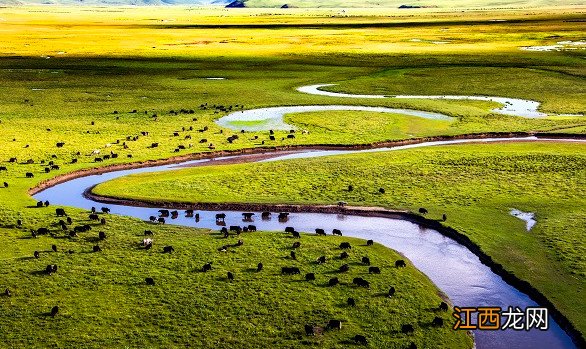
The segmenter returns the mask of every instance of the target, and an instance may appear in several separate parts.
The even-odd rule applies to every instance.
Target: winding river
[[[285,226],[294,226],[298,231],[313,232],[315,228],[323,228],[327,231],[337,228],[342,230],[344,235],[366,239],[372,239],[405,255],[420,270],[424,273],[458,306],[498,306],[504,308],[517,306],[523,309],[529,306],[538,306],[528,296],[506,283],[488,267],[481,263],[478,257],[465,247],[435,230],[424,228],[407,220],[334,214],[306,213],[291,213],[287,223],[278,222],[275,216],[270,220],[260,220],[260,213],[256,211],[255,224],[259,230],[272,231],[282,231]],[[181,166],[193,166],[213,164],[219,160],[242,158],[246,161],[246,154],[229,157],[189,161],[184,163],[109,172],[102,174],[76,178],[46,189],[34,195],[36,200],[49,200],[53,205],[70,206],[87,209],[100,204],[85,197],[84,190],[105,181],[131,174],[174,170]],[[527,331],[474,331],[477,348],[513,349],[518,348],[575,348],[570,338],[550,316],[548,331],[531,330]],[[371,151],[389,151],[408,148],[463,143],[501,141],[534,141],[539,139],[533,137],[508,139],[465,139],[450,141],[421,143],[391,148],[339,151],[302,151],[281,156],[279,152],[271,153],[275,156],[265,161],[284,161],[288,159],[335,155]],[[216,211],[198,211],[201,218],[197,223],[193,218],[180,217],[167,223],[201,228],[218,229],[215,219]],[[159,208],[153,208],[116,205],[108,205],[112,213],[144,219],[155,214]],[[241,212],[233,211],[229,212],[223,211],[227,214],[226,225],[243,225]]]
[[[550,115],[537,111],[540,106],[540,102],[536,101],[513,98],[493,96],[477,96],[455,95],[374,95],[352,94],[334,92],[326,91],[320,88],[331,86],[335,86],[337,84],[318,84],[314,85],[310,85],[297,88],[297,91],[304,93],[318,95],[334,97],[355,98],[374,98],[378,99],[383,98],[414,99],[437,99],[460,100],[471,100],[488,101],[500,103],[502,106],[491,111],[502,114],[527,118],[540,118],[550,116]],[[584,116],[580,114],[562,114],[561,116]]]

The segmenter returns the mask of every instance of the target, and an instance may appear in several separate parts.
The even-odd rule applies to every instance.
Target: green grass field
[[[219,233],[176,227],[155,227],[118,217],[105,227],[99,227],[74,239],[42,237],[30,240],[25,231],[2,229],[3,241],[18,248],[0,251],[0,264],[4,270],[2,284],[13,292],[13,297],[2,297],[3,322],[0,328],[2,347],[49,347],[66,345],[81,348],[116,347],[184,347],[188,344],[199,347],[246,348],[268,345],[294,348],[320,345],[339,349],[356,334],[366,334],[373,347],[401,348],[411,343],[436,343],[436,347],[471,347],[471,339],[463,332],[452,331],[449,326],[434,328],[426,325],[437,315],[450,322],[450,313],[428,310],[438,306],[442,299],[438,291],[428,279],[414,268],[396,269],[392,264],[402,256],[381,246],[365,247],[363,241],[345,238],[302,236],[296,262],[288,258],[293,240],[289,234],[260,232],[241,235],[245,245],[218,252],[219,246],[236,243],[236,238],[222,239]],[[324,327],[329,319],[343,319],[343,331],[328,331],[314,338],[306,338],[303,327],[306,323]],[[349,241],[355,246],[350,258],[351,270],[346,275],[335,272],[344,262],[336,258],[340,253],[338,246],[341,241]],[[383,271],[379,277],[367,277],[367,267],[358,265],[362,255],[368,255]],[[139,248],[144,229],[154,229],[154,247],[150,251]],[[414,324],[421,323],[413,336],[394,334],[409,317]],[[97,230],[107,230],[108,238],[99,244],[104,252],[92,253],[92,246],[97,243]],[[366,277],[371,283],[370,291],[351,285],[353,277]],[[298,266],[302,275],[281,276],[281,267]],[[42,273],[47,264],[56,264],[60,267],[56,274],[49,276]],[[337,275],[343,283],[337,287],[327,287],[328,280]],[[398,291],[394,299],[382,296],[392,284]],[[60,314],[54,319],[46,315],[55,304],[60,306]],[[162,247],[171,244],[175,249],[174,254],[162,254]],[[200,267],[211,261],[214,270],[203,274]],[[330,260],[322,266],[313,262],[323,254]],[[355,297],[357,304],[355,308],[346,306],[347,297]],[[304,274],[316,273],[316,281],[304,282]],[[153,277],[157,285],[146,286],[145,277]],[[228,271],[234,273],[236,279],[230,283],[226,277]],[[34,250],[42,251],[39,260],[32,257]],[[263,271],[256,273],[258,262],[264,263]],[[51,244],[57,244],[60,252],[51,251]],[[74,214],[74,218],[83,220],[84,215]]]
[[[88,255],[98,228],[75,239],[30,238],[30,230],[45,226],[57,228],[54,208],[34,209],[28,190],[42,181],[80,169],[213,151],[252,148],[300,144],[359,144],[419,137],[490,132],[536,131],[586,133],[584,117],[519,118],[491,113],[497,104],[477,101],[344,99],[303,94],[294,90],[300,85],[337,82],[330,90],[368,94],[469,94],[527,98],[542,102],[542,111],[561,114],[586,112],[584,50],[553,52],[525,52],[519,48],[583,39],[584,7],[570,6],[553,9],[453,12],[442,9],[424,9],[416,13],[382,9],[322,10],[292,9],[288,12],[248,9],[240,11],[174,8],[98,8],[0,8],[0,167],[0,216],[0,264],[3,270],[0,286],[12,289],[13,297],[0,297],[0,347],[183,347],[188,343],[197,347],[304,346],[346,347],[346,339],[364,331],[374,347],[404,347],[412,340],[422,347],[471,347],[471,340],[463,333],[421,326],[409,339],[395,332],[401,319],[384,315],[399,309],[424,324],[435,316],[426,309],[439,301],[438,290],[416,270],[408,267],[402,280],[389,270],[361,300],[365,308],[349,309],[341,305],[346,296],[364,291],[345,286],[330,290],[320,286],[326,276],[319,276],[317,286],[290,281],[273,272],[286,263],[290,240],[276,233],[251,233],[237,253],[219,254],[217,236],[206,231],[175,227],[158,227],[154,251],[137,250],[142,231],[152,226],[125,217],[108,217],[103,253]],[[382,154],[247,166],[291,172],[278,186],[265,185],[274,172],[253,172],[257,200],[268,202],[332,202],[341,199],[357,205],[371,204],[412,209],[425,204],[435,217],[448,212],[448,223],[477,242],[501,264],[542,291],[584,334],[583,305],[575,296],[584,287],[584,153],[580,145],[524,145],[518,144],[427,149],[391,154]],[[285,120],[311,132],[283,141],[284,132],[276,132],[277,140],[269,143],[268,132],[247,133],[231,144],[225,139],[236,132],[220,129],[213,121],[225,114],[198,108],[203,103],[251,108],[286,105],[341,104],[408,108],[445,113],[455,119],[450,122],[362,112],[303,113],[287,115]],[[243,175],[230,172],[239,166],[229,167],[186,170],[173,174],[191,189],[191,179],[207,176],[200,194],[207,193],[206,201],[245,201],[233,192]],[[338,240],[304,237],[300,267],[326,273],[332,265],[318,267],[309,263],[320,254],[334,255]],[[98,188],[112,194],[154,198],[172,194],[177,189],[162,180],[158,191],[150,191],[134,177],[122,192],[117,181]],[[344,318],[346,330],[310,339],[302,335],[303,324],[331,316]],[[522,231],[523,223],[507,215],[508,206],[537,212],[539,223],[530,234]],[[393,303],[372,295],[385,287],[388,280],[400,282],[411,292]],[[246,271],[256,265],[258,255],[266,256],[267,278]],[[377,246],[370,256],[383,262],[397,258],[394,252]],[[47,251],[52,243],[76,253],[42,253],[40,261],[31,258],[33,250]],[[192,271],[213,257],[219,268],[209,275]],[[227,176],[233,177],[228,195],[209,194]],[[61,271],[50,277],[36,273],[50,263],[58,263]],[[61,305],[62,315],[52,320],[45,315],[55,303]],[[385,185],[397,194],[380,196],[369,189]],[[85,220],[88,212],[66,209],[78,223]],[[170,256],[158,253],[164,244],[172,244],[178,252]],[[97,163],[94,159],[112,151],[120,157]],[[148,273],[159,282],[151,289],[142,284]],[[237,273],[234,284],[221,279],[228,269]],[[350,194],[343,190],[349,180],[362,189]],[[45,174],[48,161],[54,161],[60,168]],[[180,200],[204,200],[193,191]],[[193,110],[193,114],[171,114],[182,109]],[[22,228],[14,227],[17,219],[23,220]],[[205,80],[209,77],[223,77],[227,80]],[[126,138],[141,135],[135,142]]]

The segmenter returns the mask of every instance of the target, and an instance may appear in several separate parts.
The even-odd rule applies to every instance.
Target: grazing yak
[[[47,264],[45,271],[48,275],[52,275],[50,274],[57,272],[58,268],[59,267],[55,264],[51,265],[52,264],[48,265]]]
[[[332,287],[339,284],[339,279],[336,277],[332,278],[328,281],[328,286]]]
[[[257,272],[258,272],[262,271],[263,267],[263,263],[258,263],[257,268]]]
[[[38,251],[34,251],[34,258],[38,259],[40,257],[40,253]]]
[[[270,219],[271,215],[271,212],[265,212],[267,211],[263,212],[262,211],[261,218],[264,219]]]
[[[396,291],[394,287],[392,285],[389,289],[388,293],[387,294],[387,295],[389,298],[394,296],[394,295]]]
[[[67,215],[64,209],[62,208],[56,208],[56,213],[57,217],[66,216],[67,216]]]
[[[333,229],[332,234],[335,235],[342,236],[342,234],[340,230],[338,229]]]
[[[101,231],[99,233],[99,240],[105,240],[106,238],[107,237],[105,232]]]
[[[284,275],[289,275],[300,274],[300,272],[299,268],[295,267],[282,267],[281,274]]]
[[[153,278],[149,277],[145,278],[145,281],[147,285],[151,285],[151,286],[155,285],[155,282]]]
[[[293,231],[292,234],[293,238],[300,238],[300,233],[296,231]]]
[[[306,336],[314,336],[315,334],[314,327],[311,325],[306,324],[304,327]]]
[[[110,209],[106,207],[102,207],[101,209],[102,213],[106,214],[109,213],[110,213]]]
[[[50,315],[51,317],[55,317],[58,313],[59,312],[59,308],[58,306],[54,306],[51,310]]]
[[[295,231],[294,227],[286,227],[285,230],[286,233],[293,233]]]
[[[326,263],[326,258],[325,256],[321,256],[317,259],[316,263],[317,261],[317,264],[322,264]]]
[[[84,226],[78,226],[74,227],[74,232],[86,232],[90,230],[91,230],[91,226],[87,225],[82,225]]]
[[[358,344],[363,345],[367,345],[368,343],[368,342],[365,336],[361,335],[355,335],[352,339]]]
[[[287,212],[281,212],[280,214],[279,212],[278,219],[280,221],[287,221],[288,219],[288,217],[289,213]]]
[[[238,234],[240,234],[242,230],[243,229],[239,226],[229,226],[229,230],[231,231],[235,231]]]
[[[339,246],[340,249],[350,249],[352,248],[349,242],[342,242]]]
[[[165,218],[161,217],[157,219],[158,223],[163,224],[165,224]]]
[[[436,327],[440,327],[444,325],[444,322],[442,318],[435,316],[432,322],[432,326]]]
[[[96,245],[94,247],[93,245],[93,250],[94,254],[96,252],[100,252],[103,250],[99,247],[101,246]]]
[[[367,257],[362,257],[361,261],[363,264],[370,265],[370,263],[371,263],[369,258]]]
[[[292,246],[293,249],[299,248],[301,245],[301,243],[299,242],[294,242]]]
[[[374,245],[374,241],[372,240],[367,240],[367,246],[373,246]]]
[[[368,281],[363,279],[364,278],[357,277],[353,279],[353,284],[360,287],[369,288],[370,286],[369,282]]]
[[[442,220],[443,222],[447,221],[447,215],[446,214],[442,214]]]
[[[315,230],[316,234],[322,236],[326,236],[325,230],[320,228],[316,228]]]
[[[406,267],[406,262],[403,260],[397,260],[395,263],[395,267],[397,268],[402,267]]]
[[[202,268],[202,272],[206,272],[212,270],[212,262],[207,262],[209,263],[204,264]]]
[[[154,223],[155,221],[156,223],[157,218],[154,216],[150,216],[149,219],[149,221]]]
[[[375,266],[371,266],[370,268],[369,266],[369,274],[379,274],[381,273],[380,268]]]
[[[170,253],[174,252],[174,248],[171,246],[164,246],[163,249],[163,253]]]
[[[233,281],[234,279],[234,274],[231,272],[227,272],[227,278],[229,281]]]
[[[330,330],[333,329],[341,330],[342,328],[342,322],[343,321],[339,320],[331,319],[333,320],[329,320],[328,325],[327,323],[326,329]]]
[[[447,303],[442,301],[439,306],[438,309],[442,311],[448,311],[448,305]]]
[[[356,306],[356,303],[354,298],[350,297],[347,300],[347,304],[348,306],[352,306],[352,307]]]
[[[349,254],[345,251],[341,253],[339,258],[342,259],[347,259],[349,256]]]
[[[7,288],[6,288],[4,292],[4,296],[8,297],[12,297],[10,296],[12,295],[10,290]]]
[[[254,225],[248,225],[248,227],[247,227],[249,232],[255,232],[257,231],[257,227]]]
[[[9,186],[7,182],[3,182],[4,187],[7,188],[9,187],[7,186]]]
[[[28,172],[25,174],[26,178],[33,178],[34,176],[34,174],[30,172]]]
[[[380,194],[385,194],[385,192],[386,192],[384,188],[379,188],[379,190],[378,190]]]
[[[145,236],[154,236],[154,233],[150,230],[145,230],[144,233]]]
[[[296,255],[295,251],[291,251],[290,254],[290,258],[294,260],[296,260]]]
[[[428,212],[428,210],[424,208],[419,208],[418,212],[423,215],[426,215]]]
[[[220,214],[216,214],[215,217],[216,221],[224,221],[226,217],[226,214],[222,213],[218,213]]]
[[[406,324],[401,326],[401,332],[405,334],[412,333],[414,332],[414,327],[410,324]]]
[[[160,218],[161,217],[169,217],[170,213],[169,210],[163,209],[159,210],[158,210]]]
[[[315,279],[315,274],[313,273],[307,273],[305,276],[305,280],[308,281],[314,281]]]
[[[98,215],[98,214],[93,213],[91,214],[87,217],[91,220],[98,220],[100,219]]]
[[[57,247],[54,243],[51,248],[52,248],[53,252],[57,252]]]

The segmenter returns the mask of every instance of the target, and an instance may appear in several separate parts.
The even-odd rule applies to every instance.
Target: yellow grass
[[[518,52],[522,46],[551,44],[561,40],[578,40],[583,38],[583,29],[579,22],[569,22],[565,20],[586,18],[586,6],[529,11],[525,10],[453,12],[442,9],[401,10],[393,9],[292,9],[288,11],[277,9],[245,9],[231,10],[212,8],[159,7],[137,8],[67,8],[61,7],[5,8],[0,10],[0,56],[104,56],[113,57],[134,56],[155,57],[268,56],[272,55],[345,53],[356,54],[447,54],[460,54],[502,52]],[[330,25],[345,24],[376,23],[380,25],[367,27],[287,27],[276,30],[274,25]],[[236,28],[182,27],[192,25],[240,25]],[[525,23],[499,22],[494,20],[520,21],[541,20],[530,26]],[[241,25],[270,26],[266,28],[246,27]],[[428,22],[422,26],[407,25],[418,22]],[[399,26],[381,27],[389,24],[403,23]],[[468,25],[470,20],[476,22],[473,26]],[[525,53],[531,55],[543,53]]]

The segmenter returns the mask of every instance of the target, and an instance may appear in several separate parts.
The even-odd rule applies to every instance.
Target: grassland
[[[244,105],[246,109],[278,105],[345,104],[411,108],[445,113],[455,118],[449,123],[370,113],[315,113],[288,115],[287,120],[311,131],[294,139],[269,142],[264,146],[304,144],[354,144],[406,138],[497,131],[529,131],[586,132],[584,118],[562,117],[532,120],[493,114],[494,103],[468,101],[358,100],[306,95],[294,91],[297,86],[320,83],[339,83],[332,90],[361,93],[408,94],[488,94],[542,101],[544,112],[575,113],[586,110],[581,97],[586,91],[583,51],[524,52],[519,47],[583,39],[584,8],[578,6],[551,10],[450,12],[432,9],[406,13],[393,10],[351,10],[233,11],[175,8],[141,9],[103,8],[0,8],[0,161],[8,170],[0,173],[0,181],[10,185],[0,189],[0,261],[3,272],[0,286],[13,289],[13,298],[1,298],[0,347],[56,346],[99,347],[117,346],[170,347],[193,343],[205,346],[243,347],[271,343],[275,346],[342,346],[349,335],[367,331],[374,347],[405,346],[407,338],[377,328],[382,298],[367,297],[368,310],[341,308],[340,303],[354,288],[326,289],[301,283],[281,283],[275,274],[262,279],[245,270],[255,266],[258,253],[276,257],[266,261],[267,272],[284,264],[289,240],[277,234],[251,234],[237,252],[223,257],[215,274],[195,274],[192,270],[216,254],[217,236],[184,228],[159,228],[155,251],[137,251],[140,232],[151,226],[122,217],[108,217],[103,254],[89,254],[96,231],[74,239],[28,238],[30,229],[55,225],[54,208],[33,209],[27,190],[46,179],[80,169],[206,152],[211,142],[217,151],[261,147],[269,132],[249,133],[230,145],[225,138],[234,132],[221,129],[212,122],[225,113],[199,109],[200,104]],[[355,183],[363,188],[352,196],[340,189],[361,169],[353,164],[358,158],[366,170],[369,156],[353,158],[351,167],[337,170],[346,180],[326,171],[348,159],[301,161],[302,168],[326,167],[300,181],[294,170],[286,188],[267,188],[265,194],[284,201],[325,202],[341,199],[357,204],[371,203],[391,207],[413,208],[424,203],[436,216],[447,211],[450,224],[478,242],[500,262],[541,290],[585,332],[575,294],[584,287],[582,171],[565,160],[583,161],[577,146],[547,147],[542,155],[519,159],[519,154],[532,154],[537,150],[517,145],[502,158],[479,146],[461,155],[460,163],[450,165],[455,153],[446,151],[443,165],[428,160],[444,150],[423,150],[404,159],[372,157],[385,165]],[[399,298],[404,311],[425,323],[432,314],[417,308],[438,302],[437,290],[417,272],[410,269],[405,284],[419,303]],[[348,318],[348,332],[301,340],[300,329],[285,330],[329,315]],[[425,327],[409,340],[443,346],[470,346],[465,336]],[[518,197],[515,208],[538,212],[539,224],[531,234],[522,233],[522,223],[502,212],[510,199]],[[309,238],[300,263],[304,270],[318,253],[332,254],[337,241]],[[396,185],[403,195],[377,196],[367,190],[372,185]],[[40,260],[29,259],[33,250],[47,250],[55,240],[61,250],[75,250],[75,254],[43,253]],[[410,188],[398,184],[404,165],[421,180]],[[500,181],[500,165],[509,179],[515,173],[509,162],[527,169],[522,180]],[[50,277],[35,273],[51,262],[59,264],[61,271]],[[43,314],[58,302],[64,315],[49,321]],[[160,281],[154,289],[140,285],[147,272]],[[229,268],[236,271],[237,280],[232,284],[219,280]],[[479,228],[475,222],[487,222],[491,214],[504,225]],[[376,247],[379,261],[397,258],[395,253]],[[210,179],[223,178],[233,166],[210,171]],[[67,208],[77,223],[86,220],[87,212]],[[164,244],[173,244],[178,252],[172,256],[158,254]],[[113,152],[120,157],[96,164],[95,158]],[[392,317],[379,322],[395,330],[399,320]],[[310,299],[320,299],[324,308],[315,314]],[[509,186],[511,191],[485,199],[500,190],[495,183]],[[54,161],[61,169],[44,172],[47,162]],[[531,158],[546,164],[536,169],[530,166]],[[149,134],[128,142],[125,137],[139,135],[142,130]],[[231,195],[210,199],[232,201],[239,197]],[[282,297],[287,289],[299,290],[289,298]],[[256,173],[259,184],[271,173]],[[181,109],[194,110],[193,114],[171,114]],[[288,164],[273,164],[276,170],[287,169]],[[23,220],[23,228],[15,228],[16,219]],[[381,280],[397,277],[389,271]],[[438,193],[440,187],[449,189],[448,194]],[[205,77],[223,77],[227,80],[209,80]],[[181,144],[188,149],[173,152]],[[537,175],[548,170],[547,179]],[[483,181],[481,172],[492,175]],[[431,178],[431,168],[440,171]],[[545,195],[548,187],[555,195]]]
[[[472,55],[476,54],[525,57],[529,58],[559,56],[541,52],[518,52],[521,46],[547,45],[562,41],[574,41],[584,39],[580,21],[584,16],[585,6],[575,6],[545,9],[465,12],[430,9],[415,12],[392,9],[348,9],[343,12],[338,9],[246,10],[223,10],[172,8],[157,8],[156,16],[150,8],[0,8],[2,23],[2,37],[0,41],[2,56],[39,56],[56,58],[75,57],[163,57],[167,58],[222,57],[293,57],[315,61],[315,56],[321,56],[324,61],[338,65],[349,59],[355,64],[364,59],[371,65],[382,64],[388,66],[388,55],[423,55],[438,66],[441,58],[434,55]],[[581,54],[578,52],[568,52],[569,56]],[[340,57],[332,61],[332,55]]]
[[[137,247],[142,240],[142,231],[153,226],[118,217],[106,226],[73,239],[44,237],[29,239],[26,231],[2,229],[3,241],[15,247],[0,251],[0,265],[3,269],[2,286],[10,288],[14,296],[1,298],[3,319],[0,334],[1,347],[50,347],[67,345],[82,348],[125,347],[170,348],[186,346],[232,348],[249,348],[267,345],[293,348],[319,346],[342,348],[356,334],[366,334],[374,347],[402,348],[411,343],[436,343],[436,347],[471,347],[471,340],[465,333],[452,331],[449,326],[438,328],[423,326],[438,316],[449,322],[449,313],[430,311],[442,300],[437,290],[427,278],[412,267],[400,271],[391,266],[393,261],[402,257],[382,246],[366,247],[362,241],[345,238],[303,236],[296,262],[288,257],[293,240],[289,234],[259,232],[240,236],[245,245],[222,252],[216,250],[225,243],[234,244],[236,239],[223,240],[218,233],[175,227],[155,227],[154,249],[147,250]],[[371,279],[371,290],[350,286],[353,277],[365,276],[367,268],[358,264],[362,255],[368,255],[383,271],[382,275]],[[329,331],[313,338],[305,336],[303,327],[306,323],[324,327],[330,318],[343,319],[343,331]],[[343,262],[336,259],[341,241],[350,241],[356,250],[349,261],[352,265],[350,273],[340,274],[335,271]],[[412,336],[398,334],[406,319],[422,324]],[[104,252],[90,253],[97,240],[97,230],[108,231],[108,239],[99,243]],[[285,266],[298,266],[303,274],[294,276],[280,276],[280,269]],[[42,272],[47,264],[57,264],[60,269],[49,277]],[[398,291],[394,300],[383,296],[392,283]],[[338,275],[343,285],[327,288],[328,279]],[[54,319],[46,315],[55,304],[60,306],[60,314]],[[317,280],[313,282],[304,281],[304,273],[315,272]],[[325,254],[330,261],[324,265],[317,265],[314,260]],[[213,270],[204,274],[200,268],[207,262],[213,262]],[[174,245],[175,254],[162,254],[164,245]],[[358,303],[355,308],[346,306],[347,297],[354,297]],[[144,277],[153,277],[157,285],[146,286]],[[72,214],[77,223],[86,219],[86,215]],[[235,281],[229,282],[226,277],[228,270],[235,274]],[[31,257],[35,250],[41,250],[41,259]],[[265,264],[262,272],[256,272],[258,262]],[[58,244],[59,252],[50,251],[51,244]]]
[[[562,144],[540,143],[514,144],[505,143],[438,147],[372,154],[358,154],[338,157],[295,160],[267,163],[184,169],[173,173],[134,175],[104,183],[94,188],[96,194],[150,201],[205,202],[249,202],[252,197],[256,203],[332,204],[342,199],[352,205],[372,205],[416,211],[420,207],[428,208],[431,216],[439,219],[444,212],[449,218],[447,224],[467,235],[500,263],[541,290],[583,330],[585,325],[582,315],[586,305],[572,296],[585,287],[586,265],[584,258],[584,198],[586,158],[581,144]],[[531,232],[526,232],[524,222],[508,214],[511,208],[536,213],[538,223]],[[386,194],[377,193],[381,187],[386,189]],[[349,193],[347,185],[353,185],[355,189]]]

